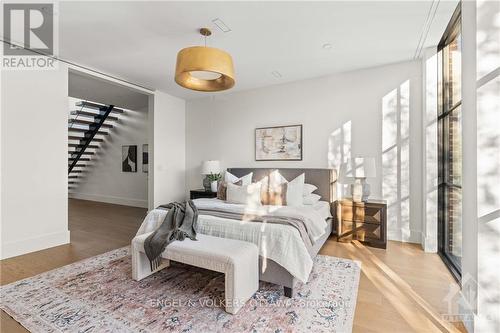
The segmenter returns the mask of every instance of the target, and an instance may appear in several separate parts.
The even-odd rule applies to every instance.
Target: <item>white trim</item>
[[[437,245],[438,241],[437,236],[437,211],[436,214],[436,220],[432,221],[429,220],[429,215],[427,211],[428,203],[429,188],[427,188],[428,180],[428,171],[427,159],[428,153],[433,151],[435,147],[428,147],[427,136],[427,128],[437,122],[437,112],[432,121],[428,121],[427,116],[427,87],[427,61],[436,55],[437,55],[437,47],[432,46],[427,48],[423,51],[421,67],[422,75],[422,121],[421,136],[422,134],[421,146],[423,150],[421,166],[422,192],[421,201],[422,199],[422,226],[421,245],[425,252],[433,253],[437,253]],[[433,189],[437,190],[437,184]],[[435,229],[433,227],[435,223]]]
[[[30,238],[23,239],[11,242],[6,242],[2,244],[1,253],[1,259],[4,259],[32,252],[41,250],[60,245],[67,244],[70,242],[70,230],[65,231],[50,233]]]
[[[437,253],[437,238],[434,236],[426,237],[426,233],[424,232],[422,232],[421,239],[421,244],[424,251],[430,253]]]
[[[459,307],[459,314],[465,315],[463,316],[468,319],[473,319],[471,320],[462,320],[462,324],[463,324],[467,332],[472,333],[475,331],[475,327],[478,322],[480,321],[480,317],[475,313],[472,311],[470,306],[464,296],[460,292],[460,296],[463,301],[458,303]],[[465,307],[464,304],[468,304]]]
[[[95,70],[77,65],[76,64],[68,63],[69,72],[77,73],[83,75],[99,80],[113,83],[120,86],[130,89],[130,90],[150,96],[154,94],[154,89],[148,88],[126,81],[120,79],[105,73],[99,72]]]
[[[423,48],[426,43],[429,31],[431,27],[437,11],[437,9],[439,5],[440,0],[433,0],[430,5],[429,11],[424,22],[417,47],[415,51],[414,57],[413,59],[415,60],[421,58],[422,54]]]
[[[82,193],[78,193],[72,192],[74,193],[69,193],[69,198],[101,202],[121,205],[137,207],[144,208],[148,208],[148,201],[143,199],[126,198],[122,197],[111,196],[107,196],[92,194]]]

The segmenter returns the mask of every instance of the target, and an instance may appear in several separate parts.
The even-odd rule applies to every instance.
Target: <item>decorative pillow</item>
[[[253,207],[261,205],[261,184],[262,183],[258,182],[247,185],[239,186],[235,184],[229,183],[227,185],[227,202],[232,203],[240,204],[244,204],[248,206],[253,206]]]
[[[284,183],[280,185],[271,189],[271,188],[267,187],[267,190],[261,190],[261,201],[263,205],[287,206],[286,198],[288,183]]]
[[[309,195],[313,193],[317,188],[315,185],[305,183],[304,185],[304,189],[303,194],[304,197]]]
[[[286,198],[286,205],[291,206],[303,206],[303,196],[305,176],[304,173],[287,183]]]
[[[289,182],[280,174],[279,170],[273,170],[269,175],[269,181],[268,185],[270,189],[276,188],[280,186],[280,185]]]
[[[217,199],[221,200],[226,201],[227,195],[227,184],[229,184],[225,181],[220,181],[218,185],[217,194]],[[238,180],[233,184],[240,186],[244,185],[242,180]]]
[[[260,180],[261,186],[261,201],[262,205],[273,205],[286,206],[286,194],[287,184],[285,179],[285,183],[277,184],[275,183],[273,187],[269,187],[269,175]]]
[[[231,172],[226,171],[224,175],[224,181],[226,181],[228,183],[233,183],[233,184],[240,180],[242,180],[243,185],[248,185],[252,183],[253,172],[250,173],[240,178],[237,177],[230,173]]]
[[[320,201],[321,197],[321,196],[317,194],[312,193],[307,196],[304,196],[303,199],[303,204],[306,205],[313,205]]]
[[[263,205],[267,205],[267,197],[269,189],[269,178],[270,177],[266,176],[258,182],[262,183],[261,184],[261,202]]]
[[[295,206],[303,206],[303,195],[304,189],[305,175],[303,174],[300,175],[293,180],[289,182],[280,174],[279,170],[275,170],[269,174],[269,182],[267,191],[268,195],[263,197],[263,202],[273,202],[268,198],[271,197],[276,198],[275,203],[277,199],[282,205]],[[285,198],[279,198],[284,193],[286,193]],[[286,187],[282,186],[286,183]]]

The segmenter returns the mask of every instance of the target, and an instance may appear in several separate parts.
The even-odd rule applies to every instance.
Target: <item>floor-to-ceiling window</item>
[[[438,152],[438,203],[439,208],[438,221],[438,247],[441,257],[455,277],[459,278],[461,274],[462,240],[462,180],[461,109],[461,31],[460,8],[457,9],[439,45],[438,62]]]

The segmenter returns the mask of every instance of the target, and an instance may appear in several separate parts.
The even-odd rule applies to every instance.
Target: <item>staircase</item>
[[[92,158],[96,153],[100,147],[100,143],[104,142],[104,138],[109,135],[114,123],[119,120],[118,116],[124,112],[123,110],[116,108],[112,105],[99,104],[85,101],[81,101],[76,103],[77,110],[71,111],[68,126],[68,188],[70,191],[78,186],[80,181],[85,175],[86,170],[91,164]]]

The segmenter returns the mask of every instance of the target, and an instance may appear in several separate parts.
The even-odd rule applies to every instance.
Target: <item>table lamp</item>
[[[351,186],[352,201],[356,202],[367,202],[370,194],[370,185],[366,182],[366,178],[372,178],[376,177],[376,173],[375,160],[373,157],[355,157],[342,164],[340,173],[343,174],[342,178],[349,179],[354,179],[354,182]]]

